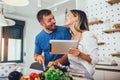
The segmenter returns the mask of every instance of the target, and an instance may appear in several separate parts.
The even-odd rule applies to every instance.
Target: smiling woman
[[[25,23],[26,22],[22,21],[15,20],[16,22],[17,23],[13,26],[6,27],[2,27],[2,34],[0,35],[2,35],[1,39],[2,37],[1,41],[2,39],[1,44],[1,52],[0,50],[1,56],[0,61],[3,62],[22,62],[23,60],[23,30]]]

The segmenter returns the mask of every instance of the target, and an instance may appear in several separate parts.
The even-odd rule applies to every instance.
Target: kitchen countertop
[[[113,71],[120,72],[120,65],[116,66],[114,66],[110,65],[112,66],[108,65],[110,66],[104,65],[96,65],[96,70],[102,70]]]

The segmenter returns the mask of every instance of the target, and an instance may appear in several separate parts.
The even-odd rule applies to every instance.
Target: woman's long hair
[[[79,20],[75,26],[74,27],[76,31],[81,32],[83,30],[89,30],[88,25],[88,20],[86,15],[85,12],[84,12],[80,10],[77,10],[73,9],[75,10],[70,10],[70,12],[75,16],[73,17],[77,17],[78,15],[78,20]]]

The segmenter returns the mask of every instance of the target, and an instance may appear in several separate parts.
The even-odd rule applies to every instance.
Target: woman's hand
[[[68,50],[69,54],[73,54],[75,56],[80,56],[81,53],[79,49],[75,48],[69,48]]]
[[[78,49],[76,48],[69,48],[68,50],[69,54],[71,54],[75,56],[79,57],[89,62],[93,61],[92,60],[91,57],[87,54],[85,54]]]

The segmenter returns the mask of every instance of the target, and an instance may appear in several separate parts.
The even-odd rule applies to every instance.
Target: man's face
[[[56,22],[54,17],[53,14],[49,14],[51,15],[43,16],[43,18],[42,22],[41,22],[43,27],[48,31],[54,31],[56,28]]]

